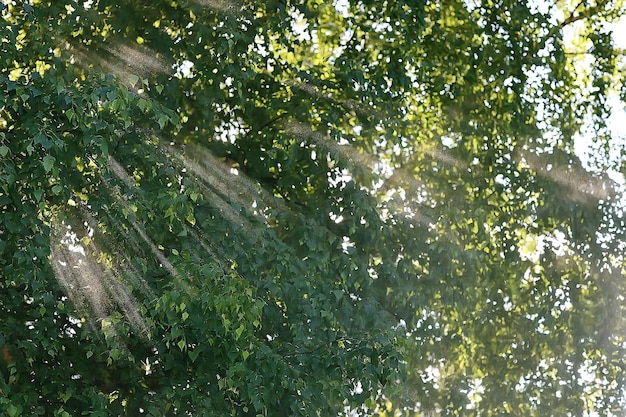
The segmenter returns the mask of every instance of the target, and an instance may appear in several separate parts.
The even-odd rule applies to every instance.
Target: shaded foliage
[[[617,175],[623,157],[598,157],[583,164],[573,150],[577,136],[586,128],[595,132],[594,147],[619,155],[619,142],[610,135],[608,96],[622,87],[617,70],[624,64],[603,24],[623,15],[623,4],[559,4],[564,18],[558,22],[556,6],[544,13],[520,1],[476,2],[268,2],[182,1],[39,1],[2,4],[0,97],[0,346],[0,409],[10,415],[138,415],[335,415],[347,412],[380,415],[577,415],[582,411],[617,416],[623,408],[623,190],[603,170]],[[588,56],[594,65],[580,77],[581,56]],[[563,38],[570,26],[580,29],[573,42]],[[593,45],[582,54],[571,52],[579,45]]]

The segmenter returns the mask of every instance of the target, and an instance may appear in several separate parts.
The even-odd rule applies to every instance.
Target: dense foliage
[[[608,123],[612,103],[624,91],[624,60],[607,23],[618,21],[626,10],[621,2],[438,1],[240,2],[236,0],[141,1],[5,0],[0,9],[0,414],[10,416],[135,415],[330,416],[345,413],[373,415],[620,415],[624,410],[625,373],[624,300],[623,138],[613,136]],[[591,139],[590,152],[581,163],[579,145],[583,137]]]

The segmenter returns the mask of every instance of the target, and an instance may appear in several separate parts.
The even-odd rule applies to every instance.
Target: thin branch
[[[572,11],[568,17],[562,22],[558,25],[559,29],[561,29],[566,26],[583,18],[582,14],[575,15],[576,10],[580,7],[585,3],[585,0],[581,0]]]
[[[565,27],[580,20],[588,18],[593,16],[599,13],[600,9],[598,6],[590,7],[578,13],[575,12],[582,6],[583,6],[586,0],[581,0],[574,8],[571,12],[568,17],[564,19],[561,23],[552,27],[548,33],[543,38],[536,49],[537,51],[542,50],[545,46],[549,39],[553,38],[556,33],[561,30]],[[532,54],[528,54],[524,57],[524,61],[531,61],[532,57]]]
[[[593,48],[590,48],[584,51],[564,51],[565,55],[574,56],[589,55],[593,55],[595,51],[594,50]],[[615,57],[619,57],[626,56],[626,49],[620,48],[615,48],[613,51]]]

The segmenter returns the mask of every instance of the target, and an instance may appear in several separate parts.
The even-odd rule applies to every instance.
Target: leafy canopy
[[[622,2],[424,1],[251,2],[234,0],[136,1],[8,1],[0,2],[0,316],[0,410],[8,416],[137,415],[327,416],[344,413],[378,415],[619,415],[624,409],[624,301],[623,138],[614,137],[607,122],[616,96],[624,97],[624,59],[607,24],[619,21],[625,10]],[[591,138],[590,153],[582,163],[575,151],[583,136]]]

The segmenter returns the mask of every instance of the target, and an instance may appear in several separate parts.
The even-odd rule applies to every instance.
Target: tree
[[[523,1],[350,2],[108,1],[35,1],[2,5],[0,95],[0,347],[0,408],[8,415],[284,415],[391,414],[493,415],[618,415],[624,407],[624,256],[623,186],[603,172],[619,172],[624,160],[623,147],[607,126],[610,96],[625,85],[619,75],[624,62],[606,25],[625,14],[622,2],[545,3],[546,11]],[[592,131],[595,158],[581,161],[573,146],[584,130]]]

